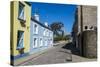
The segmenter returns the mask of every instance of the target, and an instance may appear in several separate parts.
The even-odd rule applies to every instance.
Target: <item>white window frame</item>
[[[47,46],[48,42],[47,44],[47,40],[45,40],[45,46]]]
[[[47,37],[49,33],[49,32],[47,29]]]
[[[50,45],[54,44],[53,43],[52,39],[50,39]]]
[[[45,37],[46,35],[46,29],[44,27],[43,34]]]
[[[25,5],[20,2],[19,1],[19,5],[18,18],[20,20],[25,21],[25,13],[24,9]],[[22,8],[21,12],[20,13],[20,8]]]
[[[52,32],[49,32],[49,36],[52,37]]]
[[[35,23],[34,26],[34,34],[38,34],[38,25],[36,24]],[[37,26],[36,28],[35,25]]]
[[[37,48],[38,47],[38,43],[36,42],[38,42],[37,38],[34,38],[33,41],[33,48]],[[35,39],[36,39],[36,40],[35,41]]]

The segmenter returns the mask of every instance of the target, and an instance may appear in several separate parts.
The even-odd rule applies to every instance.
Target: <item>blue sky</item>
[[[31,15],[33,16],[36,10],[37,12],[40,16],[40,21],[41,23],[48,22],[48,24],[50,24],[54,22],[59,21],[63,23],[64,25],[64,27],[67,33],[70,33],[72,29],[72,26],[74,22],[74,18],[76,7],[76,5],[62,4],[47,3],[41,3],[34,2],[30,3],[32,4],[32,14]]]

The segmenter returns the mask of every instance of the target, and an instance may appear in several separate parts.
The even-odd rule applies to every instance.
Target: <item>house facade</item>
[[[10,43],[11,59],[10,57],[11,61],[11,65],[16,65],[16,60],[22,58],[26,56],[30,56],[30,55],[38,52],[53,46],[53,32],[50,28],[47,22],[44,24],[42,24],[39,20],[39,16],[40,15],[36,14],[32,17],[31,16],[31,4],[29,2],[23,1],[11,1],[10,6],[11,14],[10,12],[11,16],[11,20],[10,33]],[[18,63],[20,63],[19,61]]]
[[[53,33],[51,29],[49,28],[48,23],[42,24],[39,19],[39,15],[37,14],[35,14],[31,19],[31,27],[30,25],[31,29],[30,32],[31,30],[30,37],[30,54],[32,54],[38,51],[40,51],[49,47],[52,47],[53,43]]]
[[[88,57],[96,57],[97,55],[97,7],[95,6],[89,6],[86,5],[82,6],[77,6],[75,18],[75,24],[74,22],[72,31],[73,41],[73,45],[75,45],[78,49],[80,53],[80,55]]]
[[[10,32],[11,36],[10,34],[11,40],[10,38],[11,47],[10,45],[11,49],[10,47],[11,53],[11,60],[13,63],[15,59],[22,57],[29,54],[30,47],[29,43],[30,45],[30,24],[31,20],[30,22],[31,14],[31,6],[28,2],[22,1],[11,1],[11,6],[10,4],[11,10],[11,14],[10,12],[11,16],[11,25],[10,29],[11,31]]]

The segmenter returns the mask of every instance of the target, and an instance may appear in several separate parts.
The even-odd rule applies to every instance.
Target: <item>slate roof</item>
[[[33,17],[31,17],[31,20],[35,22],[43,27],[44,27],[52,31],[50,27],[45,26],[45,25],[38,21]]]

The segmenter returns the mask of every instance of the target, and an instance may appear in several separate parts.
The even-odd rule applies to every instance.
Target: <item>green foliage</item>
[[[64,26],[65,25],[61,22],[53,22],[50,26],[54,34],[55,35],[59,35],[58,31],[59,32],[62,32],[62,36],[63,34],[62,26],[63,28]]]
[[[67,40],[67,38],[68,37],[64,36],[59,35],[59,36],[54,37],[54,41],[58,41]]]
[[[55,37],[54,36],[54,41],[59,41],[66,40],[64,41],[69,40],[71,39],[71,36],[70,35],[66,35],[64,36],[60,35]]]

